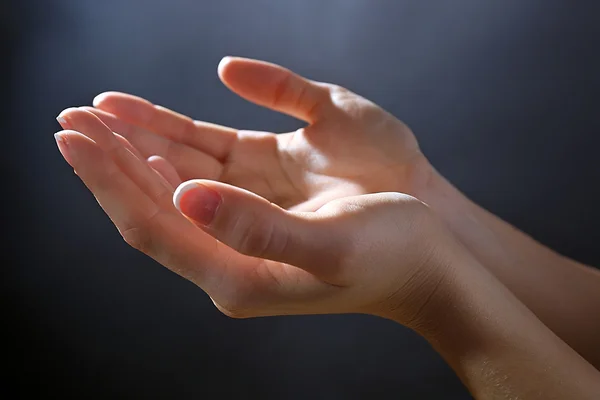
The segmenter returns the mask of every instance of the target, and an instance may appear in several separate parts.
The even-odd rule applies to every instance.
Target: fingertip
[[[181,200],[184,194],[197,187],[198,187],[198,183],[194,180],[190,180],[182,183],[175,189],[173,196],[173,203],[178,210],[181,211]]]
[[[92,103],[94,107],[96,107],[106,99],[110,92],[104,92],[100,94],[96,96],[95,96]]]
[[[56,118],[58,122],[62,124],[64,123],[69,124],[71,119],[77,115],[86,114],[94,115],[85,107],[69,107],[61,112]]]
[[[222,198],[220,194],[212,188],[200,183],[197,181],[188,181],[178,186],[174,194],[174,203],[176,207],[180,212],[193,221],[202,226],[208,226],[213,220],[222,202]]]
[[[248,65],[261,64],[268,64],[266,62],[244,57],[234,56],[229,55],[222,58],[218,66],[218,74],[221,79],[225,80],[227,75],[238,68],[242,67],[242,69]]]
[[[147,164],[159,174],[169,185],[173,189],[177,187],[182,181],[177,171],[173,165],[166,159],[158,155],[152,155],[146,158]]]
[[[69,125],[66,119],[63,117],[59,115],[60,116],[56,117],[57,122],[61,125],[61,127],[65,128],[65,129],[69,128]]]
[[[59,132],[54,134],[54,137],[59,150],[65,160],[69,165],[73,166],[73,162],[71,153],[69,150],[69,144],[67,140],[66,136],[63,132]]]
[[[69,107],[60,112],[58,116],[57,115],[57,119],[65,119],[65,116],[78,109],[77,107]]]
[[[75,107],[70,107],[66,109],[65,109],[59,113],[59,114],[56,118],[56,120],[63,129],[71,129],[72,127],[71,123],[69,119],[71,113],[78,109]]]
[[[67,143],[66,136],[66,131],[62,131],[54,133],[54,137],[57,142],[65,143],[65,144]]]
[[[165,159],[157,155],[152,155],[147,158],[147,162],[151,163],[156,162],[161,162]]]
[[[223,78],[225,69],[226,69],[227,65],[229,65],[234,58],[235,57],[230,56],[226,56],[222,58],[218,65],[218,66],[217,70],[219,77]]]
[[[109,97],[121,94],[120,92],[112,91],[107,91],[101,93],[94,97],[94,98],[92,102],[93,106],[96,107],[107,100]]]

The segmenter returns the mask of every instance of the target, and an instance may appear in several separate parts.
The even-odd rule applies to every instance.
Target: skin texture
[[[298,131],[276,135],[261,132],[239,131],[192,120],[136,97],[117,93],[105,93],[95,99],[96,108],[89,108],[115,131],[127,137],[146,156],[161,154],[175,167],[160,164],[156,168],[176,186],[184,179],[200,178],[216,180],[250,190],[281,206],[292,210],[313,211],[330,200],[353,195],[391,191],[410,194],[427,203],[471,252],[548,326],[596,367],[600,367],[600,349],[597,339],[600,335],[600,318],[595,317],[600,309],[600,272],[560,256],[470,201],[434,170],[420,151],[416,139],[408,127],[371,102],[338,86],[308,81],[282,68],[270,64],[235,58],[225,58],[219,67],[219,74],[224,83],[236,93],[254,102],[304,120],[309,124]]]
[[[272,133],[240,130],[199,122],[133,96],[116,93],[104,93],[94,100],[95,108],[88,108],[115,131],[126,137],[144,156],[159,155],[165,157],[176,169],[182,180],[198,178],[216,180],[249,190],[287,209],[314,211],[330,200],[352,195],[390,191],[396,188],[403,188],[403,193],[411,194],[416,165],[418,160],[425,162],[412,132],[401,122],[371,102],[343,88],[334,85],[309,81],[277,66],[260,62],[226,58],[219,66],[219,74],[224,83],[242,97],[307,122],[307,126],[296,131],[276,135]]]
[[[433,172],[429,185],[416,196],[430,205],[457,237],[471,252],[479,262],[483,264],[551,329],[566,342],[597,368],[600,368],[600,271],[562,256],[544,246],[494,215],[478,206],[468,199],[436,172]]]
[[[439,312],[428,311],[434,316],[422,334],[447,361],[469,389],[476,399],[596,399],[600,394],[600,374],[547,327],[485,268],[465,268],[458,270],[457,281],[448,291],[442,290],[438,294],[444,301],[437,299],[431,302]],[[474,260],[465,260],[463,265],[473,265]]]
[[[364,312],[375,314],[386,314],[403,304],[404,322],[409,324],[418,317],[422,303],[428,298],[428,286],[432,291],[452,267],[445,254],[454,251],[454,245],[442,223],[422,201],[401,193],[382,193],[344,197],[327,203],[314,212],[288,211],[249,191],[216,181],[192,180],[179,187],[178,193],[196,191],[195,198],[201,201],[208,196],[197,191],[203,189],[217,195],[219,207],[208,226],[186,218],[174,205],[180,206],[181,196],[177,193],[173,204],[173,187],[142,158],[136,156],[129,145],[117,136],[93,114],[81,108],[64,110],[59,119],[66,131],[59,133],[57,138],[61,151],[113,221],[128,243],[204,289],[223,312],[234,317],[288,314]],[[153,166],[165,159],[152,159]]]
[[[305,121],[307,127],[284,134],[237,130],[194,120],[134,96],[113,92],[101,94],[94,101],[94,107],[67,109],[58,118],[64,130],[56,135],[60,151],[104,208],[128,243],[204,289],[222,312],[234,317],[318,313],[368,313],[395,320],[421,333],[446,359],[477,398],[564,398],[565,393],[578,394],[577,398],[592,398],[600,394],[598,372],[558,337],[553,330],[585,356],[594,357],[592,342],[595,326],[578,319],[554,314],[539,304],[552,301],[551,290],[528,292],[533,274],[522,271],[535,270],[537,283],[557,271],[568,274],[562,267],[537,268],[537,244],[474,206],[444,181],[426,161],[410,128],[371,102],[339,86],[311,81],[273,64],[238,58],[225,58],[219,66],[219,76],[228,87],[245,99]],[[575,305],[591,310],[597,297],[590,296],[591,305],[574,293],[583,286],[589,294],[596,285],[582,282],[599,278],[581,266],[567,286]],[[563,259],[546,250],[543,264],[561,265]],[[585,331],[558,329],[568,320]]]

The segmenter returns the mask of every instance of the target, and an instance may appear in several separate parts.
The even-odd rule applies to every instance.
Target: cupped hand
[[[414,324],[435,292],[452,277],[458,258],[457,246],[425,204],[410,196],[398,193],[382,193],[343,197],[327,202],[314,211],[291,211],[280,207],[261,196],[235,186],[212,180],[193,180],[180,185],[174,195],[172,183],[156,172],[128,140],[114,133],[96,116],[85,109],[73,108],[64,111],[58,119],[64,129],[56,135],[58,145],[64,157],[95,196],[128,243],[198,285],[208,293],[219,308],[228,315],[239,317],[270,315],[361,312],[392,318],[408,325]],[[328,165],[319,164],[325,171]],[[152,162],[163,162],[160,157]]]
[[[123,93],[109,92],[97,96],[94,102],[95,108],[88,108],[115,132],[125,137],[145,157],[160,155],[164,160],[152,165],[176,186],[182,181],[199,178],[219,181],[249,190],[287,209],[313,211],[331,200],[352,195],[392,191],[414,194],[415,188],[427,178],[430,168],[409,128],[397,119],[373,103],[339,86],[308,80],[280,66],[255,60],[227,57],[221,62],[218,69],[221,80],[233,91],[247,100],[305,121],[308,125],[293,132],[278,134],[235,129],[194,120],[140,98]]]

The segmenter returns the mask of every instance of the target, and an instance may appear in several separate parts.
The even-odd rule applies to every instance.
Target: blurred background
[[[21,397],[35,392],[62,398],[249,398],[272,399],[470,398],[456,377],[425,341],[403,327],[385,320],[363,316],[310,316],[232,320],[220,314],[201,290],[126,245],[94,199],[58,153],[52,134],[60,129],[54,118],[65,107],[90,104],[94,95],[106,90],[127,91],[200,119],[236,127],[279,132],[299,128],[299,122],[242,101],[221,85],[216,74],[217,63],[225,54],[252,57],[281,64],[311,78],[341,84],[380,104],[412,127],[433,164],[471,198],[563,254],[600,266],[600,248],[597,244],[600,204],[598,155],[600,68],[599,2],[541,0],[395,0],[1,0],[0,5],[3,165],[5,176],[2,294],[5,365],[8,381],[0,390],[17,390]]]

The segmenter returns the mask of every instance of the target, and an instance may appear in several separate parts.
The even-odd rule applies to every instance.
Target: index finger
[[[309,123],[314,123],[326,111],[332,107],[331,94],[329,85],[307,79],[281,66],[267,62],[237,57],[225,57],[219,64],[218,71],[220,78],[227,87],[240,96],[254,103],[289,115]]]

